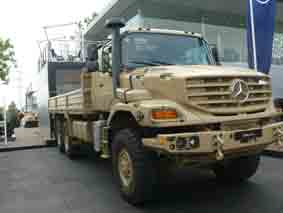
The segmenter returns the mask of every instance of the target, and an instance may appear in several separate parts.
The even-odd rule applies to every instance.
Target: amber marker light
[[[166,120],[177,119],[177,111],[173,109],[159,109],[157,110],[153,110],[152,113],[152,119],[157,120]]]
[[[160,137],[159,140],[160,145],[166,145],[167,143],[166,137]]]

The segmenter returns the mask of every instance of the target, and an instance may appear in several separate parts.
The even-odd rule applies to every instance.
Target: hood
[[[233,115],[241,113],[250,113],[264,111],[268,104],[271,98],[270,80],[268,76],[253,70],[235,67],[229,67],[209,65],[197,65],[193,66],[165,66],[145,68],[143,83],[144,87],[151,92],[153,98],[169,99],[186,106],[191,107],[214,114],[225,115]],[[236,83],[241,85],[241,94],[237,94],[237,88],[233,87]]]
[[[151,75],[158,75],[165,72],[171,73],[176,77],[206,77],[225,76],[266,76],[265,74],[257,72],[254,70],[245,68],[233,67],[224,66],[204,65],[185,65],[181,66],[175,65],[177,66],[169,66],[151,67],[146,70],[151,71],[146,74]]]

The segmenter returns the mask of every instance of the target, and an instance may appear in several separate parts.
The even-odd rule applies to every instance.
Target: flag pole
[[[249,0],[250,2],[250,8],[251,22],[252,36],[253,52],[253,56],[254,68],[257,72],[258,69],[257,64],[256,44],[255,37],[255,30],[254,17],[253,0]]]

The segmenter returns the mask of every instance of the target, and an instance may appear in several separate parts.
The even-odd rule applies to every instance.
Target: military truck
[[[87,147],[100,155],[101,158],[112,159],[114,176],[123,199],[134,205],[140,204],[152,198],[155,190],[166,169],[174,167],[195,167],[213,170],[217,179],[226,182],[241,182],[252,176],[256,171],[260,162],[260,153],[271,143],[280,143],[283,135],[283,125],[281,113],[277,112],[273,107],[270,77],[252,70],[232,67],[223,67],[217,64],[217,54],[213,54],[208,44],[202,36],[195,33],[156,29],[145,29],[127,30],[120,34],[120,29],[125,25],[118,19],[114,18],[105,24],[112,30],[111,40],[105,42],[94,50],[87,67],[81,74],[81,89],[54,97],[49,99],[49,112],[52,119],[53,126],[52,130],[57,139],[59,149],[72,159]]]

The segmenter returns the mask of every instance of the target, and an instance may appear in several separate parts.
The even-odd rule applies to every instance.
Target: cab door
[[[113,93],[112,80],[111,74],[112,66],[111,53],[111,49],[112,49],[110,44],[103,46],[101,53],[100,51],[99,56],[99,62],[100,60],[99,67],[99,72],[95,73],[95,93],[94,91],[95,97],[94,96],[95,101],[96,109],[100,111],[109,111],[111,102],[113,101],[114,97]]]

